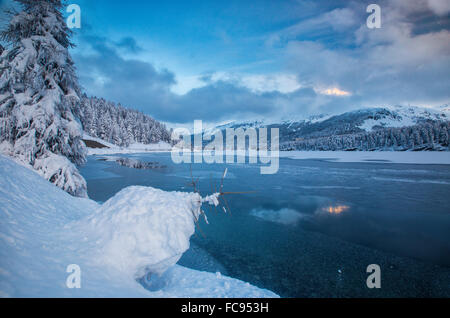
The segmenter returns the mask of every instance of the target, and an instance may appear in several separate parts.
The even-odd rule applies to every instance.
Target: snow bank
[[[128,147],[120,147],[97,138],[84,134],[83,139],[95,141],[101,143],[109,148],[88,148],[88,155],[98,155],[121,154],[137,153],[152,152],[169,152],[172,150],[172,146],[168,143],[162,141],[158,143],[154,144],[146,144],[136,143],[132,144]]]
[[[0,297],[277,297],[272,292],[260,289],[238,280],[217,275],[188,269],[175,264],[178,258],[189,246],[189,238],[194,231],[194,225],[188,213],[192,207],[198,216],[199,197],[195,194],[183,193],[168,193],[151,188],[135,187],[125,189],[101,206],[91,200],[73,197],[47,181],[34,172],[19,165],[6,157],[0,156],[0,247]],[[66,286],[67,266],[77,264],[81,270],[81,289],[70,289]],[[146,289],[134,278],[147,271],[163,274],[147,276]],[[206,200],[214,202],[214,196]]]
[[[113,144],[103,140],[99,138],[93,137],[88,134],[84,132],[83,135],[83,140],[88,140],[95,141],[109,148],[119,148],[119,147]]]
[[[32,166],[26,156],[16,155],[14,148],[9,142],[5,141],[0,144],[0,154],[8,157],[18,164],[29,169],[34,171],[47,180],[72,195],[77,197],[86,198],[88,197],[87,192],[87,185],[85,180],[81,175],[75,165],[66,157],[49,152],[43,156],[34,160],[34,164]]]
[[[202,199],[197,193],[167,192],[152,188],[139,186],[134,186],[124,189],[102,205],[98,211],[78,224],[78,228],[85,230],[90,238],[97,241],[100,247],[95,257],[102,262],[118,269],[131,277],[138,278],[149,272],[159,274],[163,273],[180,259],[182,255],[189,247],[189,240],[195,231],[194,215],[198,220]]]
[[[87,198],[87,183],[77,170],[76,166],[65,157],[51,153],[46,156],[35,160],[34,168],[43,177],[70,194],[79,197]]]

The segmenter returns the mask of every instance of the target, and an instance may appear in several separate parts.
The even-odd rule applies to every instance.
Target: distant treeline
[[[167,129],[165,125],[146,115],[141,112],[123,107],[119,104],[117,105],[104,99],[95,97],[90,97],[83,96],[78,116],[85,132],[90,135],[120,146],[128,146],[133,143],[141,143],[146,144],[157,143],[161,141],[170,143],[171,138],[171,134]]]
[[[391,151],[404,151],[408,150],[421,151],[428,150],[449,151],[450,121],[441,122],[437,121],[435,122],[428,122],[408,127],[396,128],[380,128],[371,132],[364,132],[353,134],[334,135],[330,136],[313,138],[298,139],[294,141],[286,142],[280,145],[281,150],[335,151],[339,150],[352,151],[374,151],[378,150]]]

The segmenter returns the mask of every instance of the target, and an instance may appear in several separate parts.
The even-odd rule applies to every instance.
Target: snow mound
[[[194,231],[193,216],[187,213],[191,206],[197,207],[199,198],[196,194],[168,193],[151,188],[135,187],[125,189],[102,206],[91,200],[73,197],[41,177],[35,172],[19,165],[10,159],[0,155],[0,246],[0,297],[217,297],[278,297],[273,293],[235,279],[189,269],[174,264],[181,253],[189,247],[189,237]],[[81,268],[81,288],[69,289],[65,283],[70,274],[65,271],[73,263]],[[137,282],[138,271],[146,269],[163,274],[145,275],[147,282]],[[204,200],[214,202],[214,196]]]
[[[198,220],[202,199],[197,193],[167,192],[148,187],[133,186],[124,189],[102,205],[98,211],[88,218],[80,222],[79,227],[87,230],[100,246],[98,258],[103,262],[135,278],[141,277],[148,272],[161,274],[177,262],[189,247],[189,240],[195,231],[194,215]]]

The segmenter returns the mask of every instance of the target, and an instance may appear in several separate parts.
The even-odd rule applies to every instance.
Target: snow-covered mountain
[[[359,127],[364,130],[369,132],[375,130],[373,129],[388,127],[400,127],[411,126],[428,121],[446,121],[450,120],[450,109],[443,108],[439,109],[434,109],[410,106],[409,107],[395,106],[393,107],[383,108],[389,112],[376,112],[374,118],[368,118]]]
[[[213,135],[219,130],[224,132],[228,128],[238,129],[257,128],[265,127],[270,128],[278,128],[280,132],[280,138],[281,148],[285,150],[346,150],[347,148],[365,150],[400,150],[413,149],[442,150],[448,147],[448,138],[447,125],[450,119],[450,110],[445,106],[438,109],[415,107],[392,106],[394,107],[370,108],[362,109],[334,115],[322,114],[305,118],[295,118],[275,120],[271,119],[262,119],[241,122],[231,121],[203,131],[205,135]],[[361,147],[349,141],[347,146],[333,146],[333,139],[343,137],[348,138],[367,136],[367,140],[374,138],[374,142],[365,142],[367,146]],[[380,138],[385,138],[383,134],[390,134],[397,135],[398,140],[393,140],[391,146],[386,147]],[[319,139],[322,145],[317,147],[306,147],[302,144],[307,141],[313,144]],[[401,131],[401,128],[413,127],[411,131]],[[436,147],[428,145],[423,144],[436,143]],[[331,144],[323,147],[323,143]],[[383,143],[382,147],[378,143]],[[430,130],[430,133],[424,132]]]
[[[283,127],[290,132],[301,131],[307,134],[307,132],[299,128],[308,127],[311,131],[319,131],[332,126],[336,127],[343,124],[348,125],[359,132],[364,131],[369,132],[379,128],[412,126],[418,124],[429,121],[446,121],[450,120],[450,107],[446,105],[438,109],[410,106],[397,106],[374,108],[366,108],[334,115],[326,114],[322,114],[307,116],[292,116],[288,118],[273,119],[259,118],[254,120],[240,121],[229,121],[204,130],[204,135],[213,135],[216,131],[228,128],[252,128],[269,127]]]

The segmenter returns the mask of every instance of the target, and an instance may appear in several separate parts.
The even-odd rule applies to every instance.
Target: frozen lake
[[[224,191],[256,191],[251,194],[227,196],[231,214],[217,213],[212,208],[208,209],[209,226],[202,222],[201,229],[192,239],[192,247],[178,263],[191,268],[214,272],[219,271],[230,276],[273,291],[284,297],[441,297],[450,295],[450,165],[422,165],[414,164],[329,162],[322,160],[281,158],[279,172],[274,175],[261,175],[259,165],[245,164],[192,164],[193,178],[198,179],[202,195],[212,193],[211,180],[217,185],[226,166],[228,170]],[[115,155],[158,163],[159,169],[140,170],[124,167],[112,162],[98,160],[105,156],[90,156],[87,164],[80,170],[88,183],[88,191],[91,199],[103,202],[125,187],[132,185],[146,185],[170,191],[190,191],[190,164],[174,165],[169,153],[147,153],[143,154]],[[366,269],[369,264],[378,264],[381,268],[382,289],[368,289],[366,285]]]

